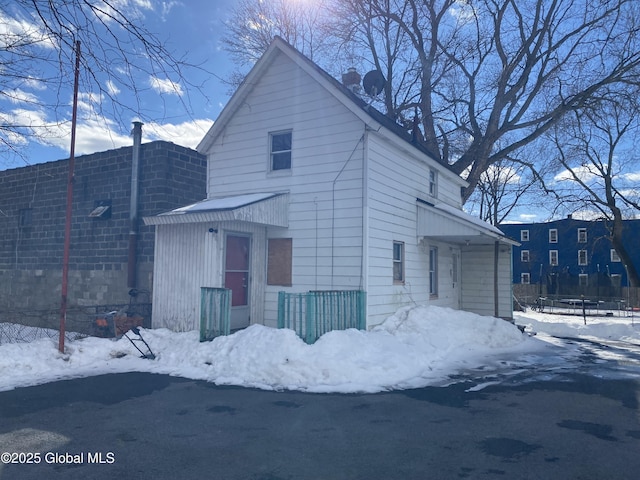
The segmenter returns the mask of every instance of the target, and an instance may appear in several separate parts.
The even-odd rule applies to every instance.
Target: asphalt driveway
[[[335,479],[410,479],[493,478],[516,479],[636,479],[640,470],[640,380],[610,380],[578,374],[556,381],[534,381],[514,386],[493,385],[479,391],[467,391],[472,383],[369,395],[324,395],[293,392],[272,392],[232,387],[220,387],[203,382],[152,374],[130,373],[72,380],[0,393],[0,447],[5,464],[0,466],[0,480],[45,479]]]

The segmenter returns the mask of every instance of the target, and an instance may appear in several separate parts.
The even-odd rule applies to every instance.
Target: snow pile
[[[527,331],[540,332],[557,337],[593,339],[594,338],[618,340],[635,343],[640,342],[640,319],[635,312],[635,317],[626,316],[624,311],[621,315],[609,316],[586,316],[586,323],[581,315],[553,314],[529,311],[525,313],[515,315],[515,320],[517,324],[525,326]]]
[[[63,356],[57,350],[57,340],[43,339],[27,344],[0,345],[0,390],[83,376],[134,371],[161,373],[224,384],[254,387],[265,389],[288,389],[312,392],[376,392],[395,389],[414,388],[441,383],[456,372],[490,363],[492,355],[508,352],[518,354],[540,348],[540,343],[521,333],[514,325],[499,319],[438,307],[408,307],[400,310],[381,325],[367,332],[352,329],[327,333],[312,345],[307,345],[290,330],[281,330],[255,325],[229,336],[217,338],[211,342],[199,343],[197,332],[176,333],[165,329],[140,330],[157,358],[153,360],[143,359],[129,340],[123,337],[118,340],[88,338],[67,343],[67,350]]]

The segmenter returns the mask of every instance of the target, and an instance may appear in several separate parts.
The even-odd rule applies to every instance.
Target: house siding
[[[431,304],[458,308],[459,293],[449,280],[452,275],[452,251],[447,244],[432,240],[420,242],[417,233],[417,209],[416,202],[418,198],[429,200],[428,183],[430,167],[438,171],[438,201],[459,207],[459,198],[449,192],[460,192],[460,187],[435,162],[431,165],[397,149],[386,140],[375,134],[370,134],[367,139],[369,172],[367,181],[368,229],[368,325],[372,326],[380,323],[402,306],[413,304]],[[403,284],[393,284],[392,247],[394,241],[405,242],[405,280]],[[428,274],[429,246],[438,247],[438,296],[434,297],[429,296]]]
[[[275,327],[277,319],[277,295],[279,291],[301,292],[311,290],[342,289],[362,289],[363,145],[364,124],[342,104],[285,57],[280,54],[267,72],[254,87],[247,102],[237,110],[208,153],[208,197],[215,197],[254,192],[289,192],[289,228],[270,227],[267,231],[267,238],[293,238],[292,287],[266,286],[263,300],[264,324]],[[269,172],[269,132],[292,129],[292,167],[290,171]]]

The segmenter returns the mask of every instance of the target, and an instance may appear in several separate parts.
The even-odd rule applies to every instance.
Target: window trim
[[[523,284],[529,284],[531,283],[530,274],[529,272],[522,272],[521,274],[520,283]],[[525,280],[526,278],[526,282]]]
[[[528,250],[521,250],[521,252],[520,259],[522,263],[530,263],[530,251]],[[526,260],[525,258],[526,256]]]
[[[588,254],[586,249],[582,249],[578,250],[578,265],[581,266],[587,266],[588,264]],[[584,258],[581,257],[584,256]]]
[[[579,228],[578,227],[577,233],[578,237],[577,238],[577,242],[580,243],[587,243],[587,238],[588,240],[587,233],[587,228],[583,227]],[[581,232],[582,233],[584,234],[584,238],[582,240],[581,236]]]
[[[429,290],[430,298],[438,298],[438,246],[429,246]]]
[[[553,229],[549,229],[549,243],[558,243],[558,229],[554,228]]]
[[[549,250],[549,265],[554,266],[558,266],[559,264],[559,259],[558,250]],[[553,261],[553,257],[555,253],[555,262]]]
[[[621,259],[615,248],[611,248],[613,249],[610,249],[610,260],[611,262],[620,263],[621,261]]]
[[[394,239],[392,250],[392,266],[393,264],[392,272],[393,284],[404,285],[406,276],[405,275],[405,243],[400,241],[395,241]],[[396,265],[399,265],[399,278],[396,278]],[[399,258],[396,258],[396,252],[400,253],[399,254]],[[395,249],[399,246],[398,250]]]
[[[437,197],[438,189],[438,174],[437,170],[430,168],[429,171],[429,179],[428,177],[429,185],[429,192],[428,192],[431,197]]]
[[[527,229],[523,229],[525,230],[520,230],[520,241],[522,242],[529,241],[530,236],[529,234],[529,230]]]
[[[292,154],[293,146],[293,138],[292,129],[285,130],[281,130],[277,131],[269,132],[269,172],[286,172],[291,171],[292,167],[292,163],[293,158]],[[274,151],[273,146],[274,138],[277,136],[281,136],[284,135],[289,135],[290,150],[280,150]],[[274,168],[274,155],[283,153],[289,153],[289,158],[288,167],[284,168]]]
[[[581,287],[588,287],[589,283],[589,276],[590,275],[581,273],[579,274],[578,275],[578,286]],[[583,281],[584,279],[584,283]]]

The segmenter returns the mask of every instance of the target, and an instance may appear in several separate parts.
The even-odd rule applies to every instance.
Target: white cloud
[[[523,222],[524,223],[531,223],[535,221],[538,217],[538,215],[536,214],[523,214],[525,213],[518,215],[519,220]]]
[[[29,49],[34,45],[38,45],[42,47],[51,48],[55,46],[44,32],[40,26],[27,20],[13,18],[5,15],[4,12],[0,12],[0,48],[5,49],[9,48],[16,49]]]
[[[631,172],[633,173],[628,173],[623,175],[623,178],[628,181],[635,182],[640,182],[640,172]]]
[[[106,83],[106,89],[109,95],[114,96],[118,95],[120,92],[120,90],[114,82],[110,80],[109,79]]]
[[[574,174],[577,178],[586,183],[596,178],[596,175],[591,172],[588,166],[580,166],[572,169]],[[565,181],[575,181],[572,174],[569,170],[564,170],[558,174],[554,177],[554,181],[558,182]]]
[[[8,99],[12,103],[16,104],[23,103],[38,103],[38,98],[33,94],[19,89],[10,90],[4,91],[4,97]]]
[[[157,77],[149,77],[149,83],[152,88],[157,92],[161,94],[174,94],[179,96],[183,96],[183,90],[180,84],[174,82],[168,79],[161,79]]]
[[[176,144],[190,148],[195,148],[202,139],[214,122],[210,119],[194,119],[196,120],[175,124],[167,123],[163,124],[154,122],[147,124],[143,127],[143,137],[147,137],[153,140],[162,140],[172,142]]]

